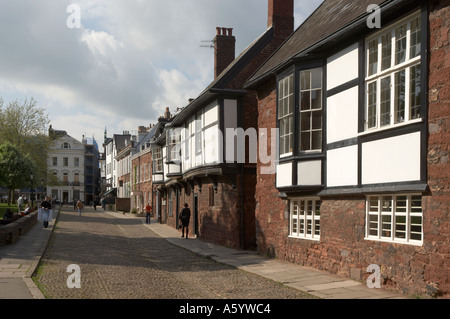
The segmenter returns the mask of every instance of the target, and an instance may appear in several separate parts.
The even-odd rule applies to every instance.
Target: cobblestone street
[[[51,299],[225,299],[305,299],[314,297],[273,281],[214,261],[173,245],[153,232],[143,224],[141,218],[117,218],[100,210],[95,211],[90,208],[85,208],[81,216],[70,208],[66,207],[62,209],[47,249],[33,278],[45,296]],[[81,288],[68,288],[67,281],[72,272],[67,272],[67,267],[72,264],[79,265],[81,272]]]

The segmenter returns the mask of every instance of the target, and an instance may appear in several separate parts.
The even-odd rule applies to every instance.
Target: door
[[[194,221],[193,219],[194,225],[194,235],[198,235],[198,194],[194,194],[193,199],[193,213]]]

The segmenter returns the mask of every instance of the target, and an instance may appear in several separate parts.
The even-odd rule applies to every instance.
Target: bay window
[[[280,155],[287,155],[292,154],[293,150],[293,146],[294,118],[294,77],[292,74],[279,81],[278,102],[278,111],[279,131],[280,129],[279,138],[279,151]]]

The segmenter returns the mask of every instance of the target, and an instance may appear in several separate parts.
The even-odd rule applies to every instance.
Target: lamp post
[[[33,172],[30,173],[31,185],[31,205],[32,209],[34,207],[33,204],[33,181],[34,177]]]

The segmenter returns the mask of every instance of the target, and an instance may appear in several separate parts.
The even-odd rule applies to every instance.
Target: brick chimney
[[[275,26],[275,36],[278,37],[286,38],[292,34],[294,30],[294,0],[268,0],[268,28]]]
[[[216,27],[217,34],[214,40],[214,47],[215,51],[214,54],[215,58],[214,71],[214,78],[216,78],[228,67],[230,63],[234,61],[235,57],[235,46],[236,40],[232,33],[233,28],[226,28]]]

